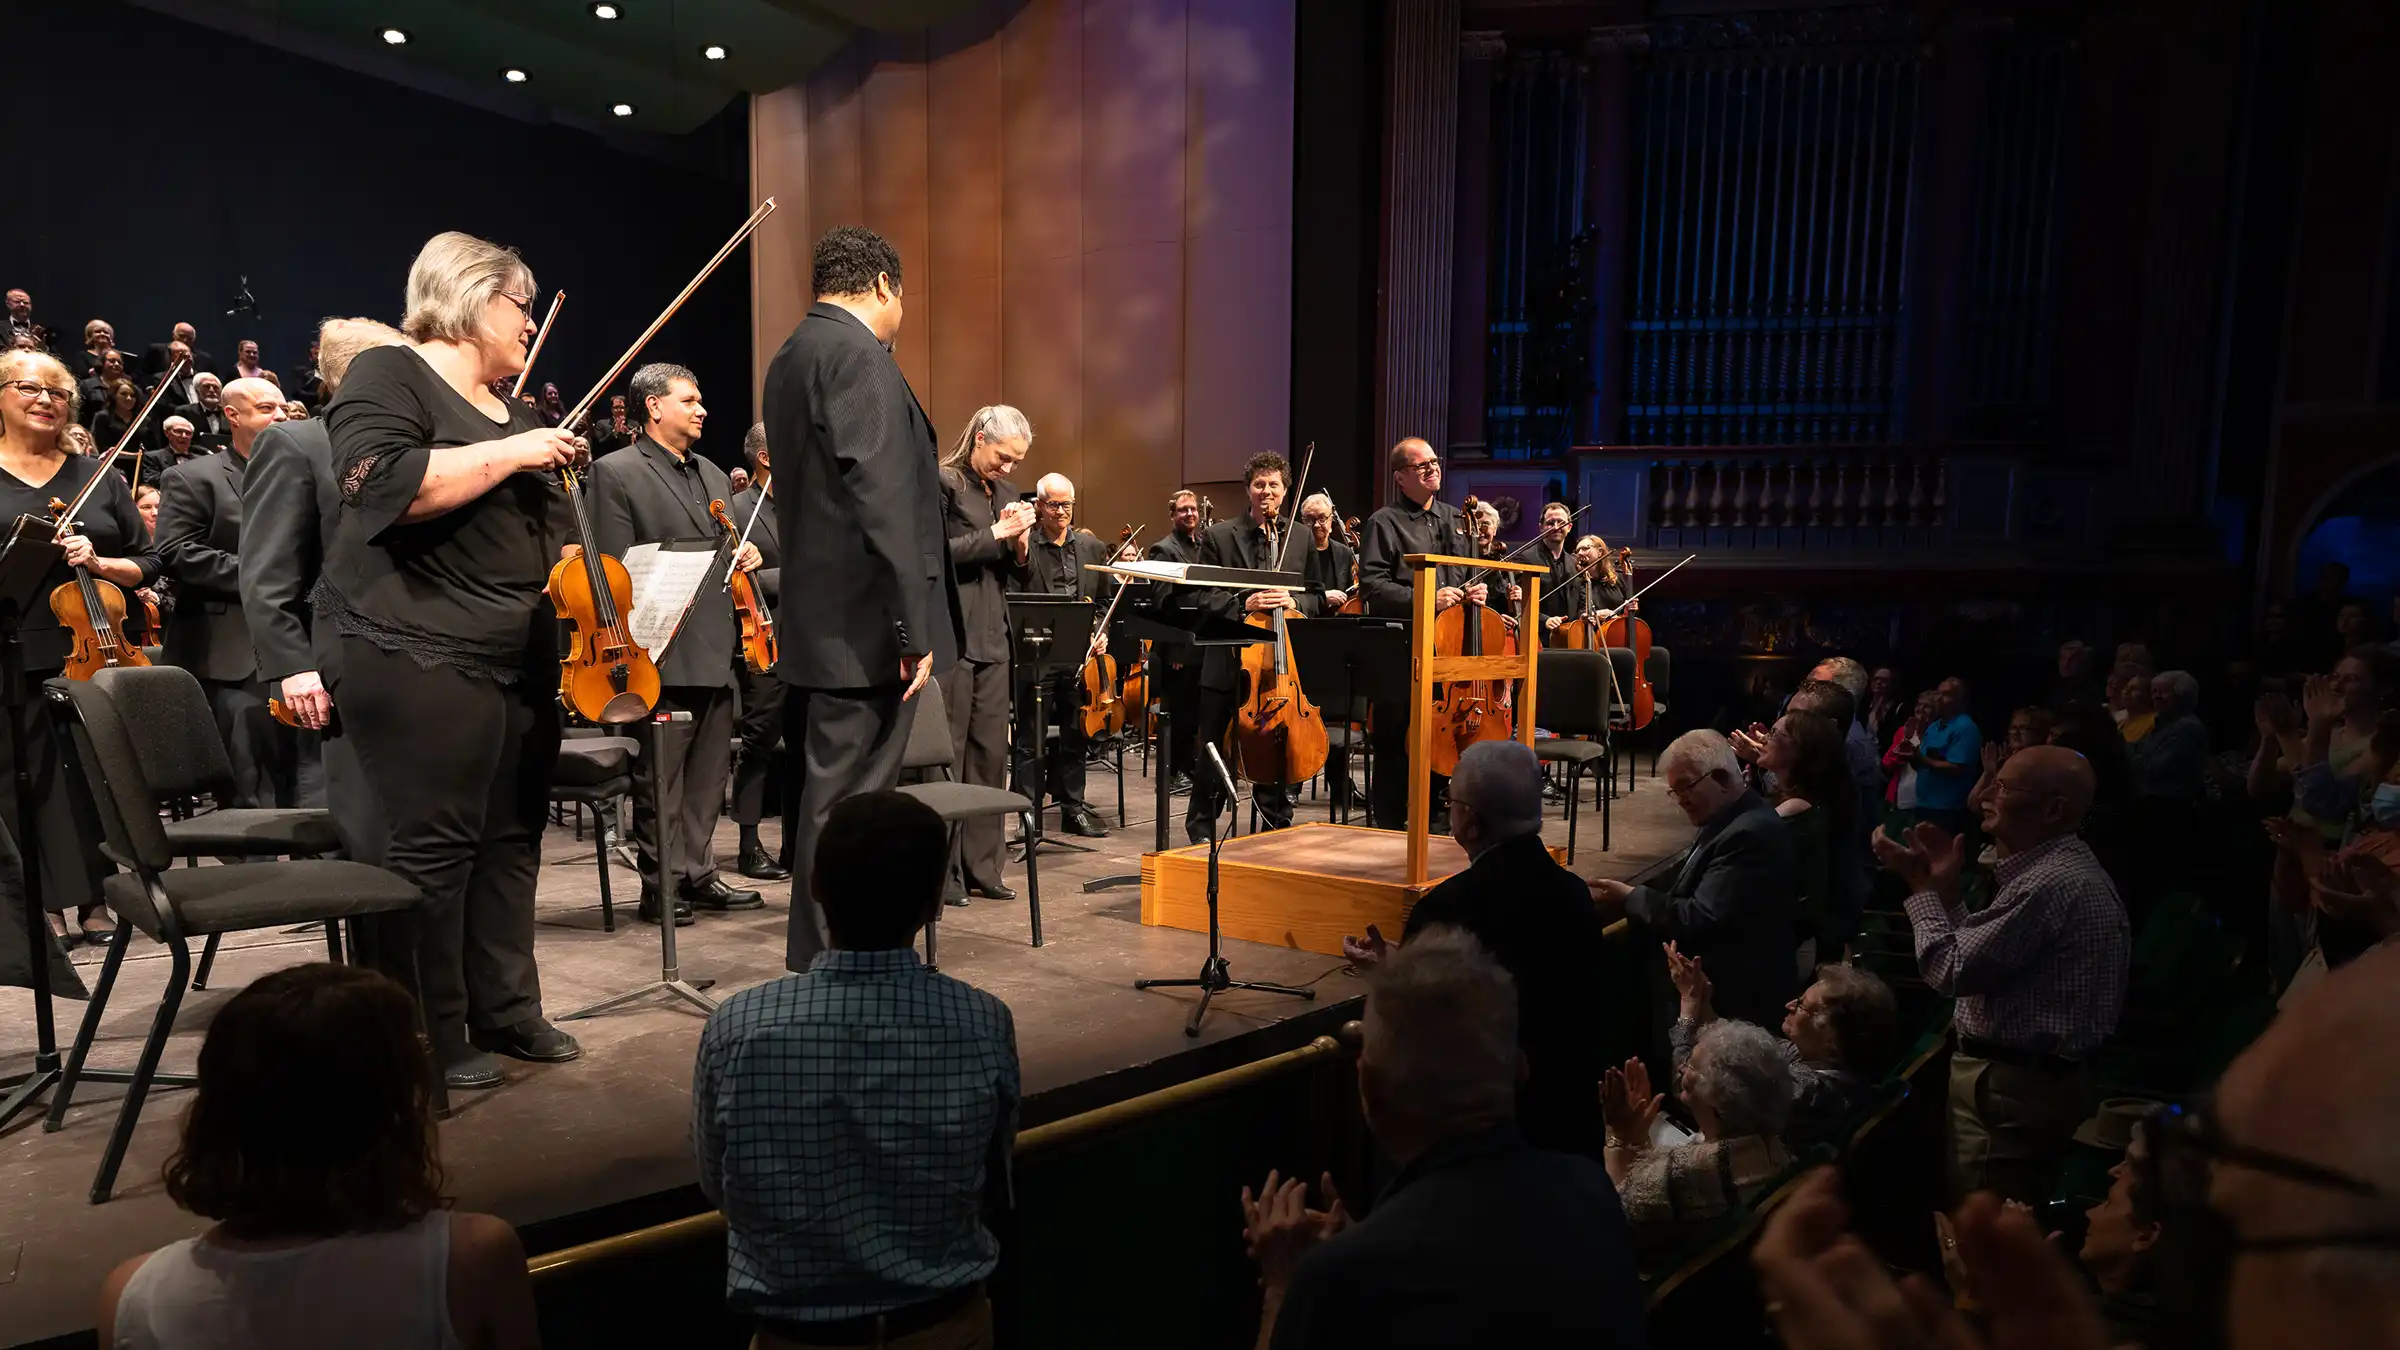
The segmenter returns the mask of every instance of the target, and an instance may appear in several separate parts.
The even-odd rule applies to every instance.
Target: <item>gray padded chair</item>
[[[593,816],[595,853],[604,931],[614,931],[613,902],[608,852],[608,825],[614,818],[616,802],[630,793],[640,743],[629,736],[581,736],[570,733],[562,742],[553,771],[549,795],[552,802],[568,804],[574,812],[588,807]]]
[[[146,734],[169,746],[213,734],[214,720],[198,681],[181,668],[159,667],[117,673],[140,676],[138,726],[131,728],[108,684],[51,679],[44,692],[78,807],[98,829],[103,855],[126,870],[103,879],[101,897],[120,920],[44,1123],[47,1132],[61,1128],[135,929],[166,946],[172,967],[90,1194],[94,1204],[108,1200],[146,1098],[155,1081],[178,1085],[189,1079],[160,1079],[156,1071],[193,969],[188,939],[222,933],[415,912],[422,900],[415,887],[389,871],[356,862],[314,859],[171,868],[177,853],[160,820],[160,800],[201,791],[202,772],[152,776],[137,748]]]
[[[1539,651],[1536,725],[1556,734],[1534,744],[1537,760],[1567,764],[1568,862],[1574,861],[1581,782],[1594,764],[1611,764],[1612,746],[1610,727],[1612,704],[1607,652],[1556,648]],[[1610,783],[1603,778],[1596,793],[1603,818],[1603,852],[1610,847]]]
[[[986,816],[1017,816],[1024,840],[1036,838],[1031,801],[1020,794],[995,787],[949,781],[956,758],[940,683],[929,680],[916,697],[920,705],[914,717],[902,764],[903,772],[939,772],[940,780],[906,784],[897,789],[931,806],[949,828],[953,855],[958,829],[966,821]],[[1025,859],[1032,946],[1044,946],[1039,901],[1037,850],[1028,846]],[[940,918],[939,907],[925,931],[927,965],[936,964],[936,930]]]

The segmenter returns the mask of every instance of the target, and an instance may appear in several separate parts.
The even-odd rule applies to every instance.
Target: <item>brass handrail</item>
[[[1018,1132],[1013,1152],[1019,1159],[1059,1149],[1202,1102],[1225,1096],[1240,1088],[1344,1054],[1344,1041],[1355,1043],[1358,1023],[1350,1022],[1336,1035],[1319,1035],[1303,1046]],[[568,1270],[722,1238],[726,1226],[723,1213],[713,1210],[529,1257],[528,1274],[539,1280]]]

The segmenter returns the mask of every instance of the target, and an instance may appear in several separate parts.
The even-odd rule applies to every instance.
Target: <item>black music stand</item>
[[[1080,852],[1096,851],[1086,846],[1049,838],[1043,824],[1048,731],[1045,704],[1048,681],[1063,671],[1080,670],[1090,648],[1096,611],[1091,602],[1076,596],[1012,592],[1006,594],[1015,689],[1030,692],[1032,754],[1026,777],[1034,834],[1022,843],[1028,853],[1044,844]],[[1019,727],[1027,711],[1018,708]]]
[[[1405,704],[1411,693],[1412,658],[1407,620],[1382,616],[1335,616],[1292,620],[1286,624],[1295,667],[1324,690],[1324,672],[1340,670],[1345,722],[1362,697],[1371,705],[1382,702]],[[1371,804],[1373,776],[1377,770],[1372,758],[1352,742],[1350,760],[1367,764],[1362,792]],[[1342,784],[1331,787],[1339,805]]]
[[[1229,962],[1221,951],[1219,896],[1219,863],[1226,832],[1215,829],[1212,820],[1207,878],[1208,932],[1209,946],[1200,974],[1196,978],[1135,980],[1136,990],[1167,988],[1198,988],[1202,995],[1185,1026],[1186,1037],[1195,1038],[1212,999],[1221,992],[1240,990],[1288,995],[1314,1001],[1315,989],[1260,982],[1236,981],[1230,978]],[[1225,790],[1222,810],[1239,808],[1233,780],[1214,744],[1197,747],[1195,772],[1216,775]]]
[[[671,884],[672,820],[674,813],[663,792],[664,734],[668,723],[689,724],[694,718],[689,711],[680,710],[654,711],[641,720],[649,732],[642,750],[650,776],[655,844],[653,885],[660,910],[661,966],[658,978],[557,1017],[558,1021],[579,1020],[616,1009],[656,992],[664,992],[708,1014],[718,1008],[718,1002],[681,976],[676,941],[676,894]]]

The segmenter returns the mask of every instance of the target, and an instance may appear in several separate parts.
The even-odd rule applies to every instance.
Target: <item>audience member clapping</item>
[[[1400,1169],[1367,1219],[1351,1222],[1328,1177],[1320,1182],[1321,1209],[1309,1207],[1306,1183],[1270,1173],[1259,1192],[1242,1192],[1246,1242],[1265,1289],[1259,1346],[1411,1348],[1558,1345],[1639,1348],[1647,1338],[1631,1237],[1608,1173],[1588,1158],[1533,1149],[1512,1122],[1518,1069],[1517,995],[1507,974],[1463,929],[1433,928],[1390,954],[1369,984],[1357,1074],[1361,1107],[1379,1146]]]
[[[99,1306],[98,1344],[147,1350],[280,1350],[341,1345],[347,1350],[434,1346],[531,1347],[539,1342],[524,1250],[510,1225],[492,1216],[447,1210],[434,1116],[434,1075],[409,993],[386,977],[357,967],[311,964],[278,971],[247,986],[216,1013],[199,1055],[197,1089],[165,1176],[168,1195],[185,1210],[218,1221],[209,1231],[125,1262],[106,1280]]]
[[[2185,670],[2168,670],[2147,681],[2153,722],[2146,736],[2127,738],[2139,793],[2142,797],[2187,805],[2197,802],[2205,792],[2210,746],[2208,732],[2198,716],[2200,689],[2197,679]]]
[[[1871,973],[1843,963],[1820,967],[1812,984],[1786,1008],[1779,1047],[1792,1074],[1794,1094],[1791,1118],[1782,1134],[1792,1147],[1842,1142],[1877,1075],[1890,1065],[1896,1028],[1896,1001],[1888,985]],[[1700,1035],[1717,1021],[1709,982],[1701,962],[1684,957],[1671,945],[1667,952],[1670,973],[1680,996],[1679,1016],[1669,1036],[1676,1068],[1680,1075]]]
[[[1908,706],[1901,694],[1897,672],[1891,666],[1878,667],[1871,673],[1867,698],[1858,713],[1873,746],[1888,745],[1897,726],[1907,716]]]
[[[1638,1250],[1648,1255],[1668,1252],[1706,1234],[1716,1221],[1750,1198],[1750,1193],[1790,1165],[1790,1155],[1782,1139],[1794,1103],[1794,1080],[1785,1052],[1763,1028],[1743,1021],[1715,1021],[1697,1034],[1688,1053],[1678,1058],[1677,1095],[1697,1129],[1691,1136],[1660,1123],[1665,1098],[1652,1094],[1645,1066],[1637,1059],[1609,1072],[1603,1087],[1603,1109],[1608,1125],[1607,1168],[1617,1186]]]
[[[2121,737],[2130,745],[2138,744],[2149,735],[2155,723],[2155,709],[2152,696],[2151,672],[2145,664],[2125,662],[2117,666],[2111,679],[2115,693],[2114,703]]]
[[[1768,797],[1790,836],[1795,864],[1797,968],[1803,975],[1815,967],[1819,950],[1838,960],[1847,932],[1845,906],[1835,894],[1835,855],[1850,846],[1856,822],[1855,790],[1843,762],[1843,738],[1834,721],[1811,711],[1796,709],[1785,713],[1770,730],[1734,733],[1736,752],[1755,763],[1772,782]]]

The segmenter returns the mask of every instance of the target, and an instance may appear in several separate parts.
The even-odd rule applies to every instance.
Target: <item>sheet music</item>
[[[1130,578],[1181,583],[1186,576],[1189,564],[1169,561],[1149,560],[1126,560],[1105,564],[1087,564],[1087,568]]]
[[[645,543],[634,546],[621,559],[632,581],[633,608],[625,617],[630,637],[656,661],[661,660],[712,569],[717,547],[712,543],[694,541],[685,543]]]

